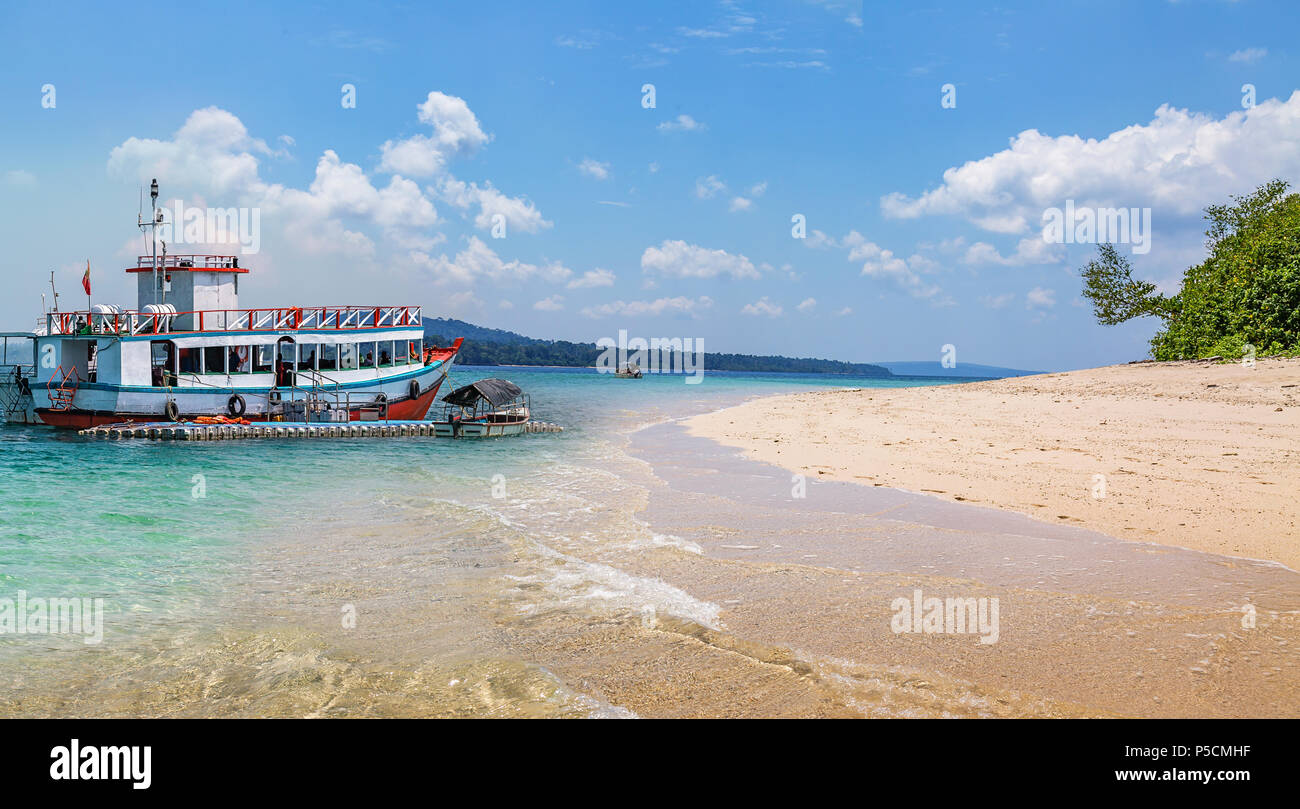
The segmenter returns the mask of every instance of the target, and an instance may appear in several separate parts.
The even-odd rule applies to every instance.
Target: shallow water
[[[435,716],[741,716],[1209,714],[1295,715],[1297,575],[1284,569],[1129,543],[906,493],[810,482],[806,498],[791,498],[789,475],[683,434],[674,420],[762,394],[828,387],[926,383],[782,375],[708,374],[699,386],[669,375],[624,382],[583,370],[457,368],[455,383],[493,375],[512,379],[532,395],[536,418],[566,425],[566,432],[482,441],[424,439],[207,442],[96,441],[34,428],[0,428],[0,597],[104,597],[104,642],[90,646],[69,635],[0,635],[0,715]],[[972,636],[894,634],[889,627],[890,601],[918,587],[930,594],[998,595],[1003,605],[999,643],[985,646]],[[1260,611],[1255,634],[1236,630],[1245,598]]]

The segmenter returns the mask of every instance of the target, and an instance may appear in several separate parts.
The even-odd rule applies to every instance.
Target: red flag
[[[91,294],[90,275],[90,264],[88,259],[86,270],[82,280],[82,284],[86,294],[89,296]]]

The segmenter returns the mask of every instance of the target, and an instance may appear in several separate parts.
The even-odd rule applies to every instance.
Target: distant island
[[[425,340],[441,345],[450,344],[457,336],[466,338],[457,360],[460,364],[488,366],[507,365],[581,367],[594,367],[603,350],[595,344],[531,338],[510,331],[479,326],[460,320],[445,318],[423,318]],[[956,369],[941,369],[938,363],[897,363],[895,370],[878,364],[854,363],[824,359],[707,352],[706,366],[710,370],[732,371],[834,374],[873,378],[891,377],[897,375],[938,376],[959,376],[983,378],[1018,375],[1031,372],[971,365]],[[927,368],[932,365],[943,373],[930,373]],[[925,365],[926,371],[918,370]]]

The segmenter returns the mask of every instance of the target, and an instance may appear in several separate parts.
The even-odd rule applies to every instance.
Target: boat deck
[[[110,439],[143,438],[143,439],[205,441],[247,439],[436,437],[435,422],[419,420],[390,420],[386,421],[337,423],[325,422],[255,422],[249,425],[235,424],[204,424],[161,422],[143,422],[103,425],[77,431],[81,436]],[[525,427],[524,433],[561,432],[562,426],[546,422],[530,422]]]

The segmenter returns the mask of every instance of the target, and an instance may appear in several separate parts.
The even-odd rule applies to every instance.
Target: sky
[[[950,345],[959,361],[1041,370],[1089,367],[1144,358],[1157,321],[1099,327],[1081,296],[1078,268],[1096,253],[1097,232],[1050,230],[1051,211],[1137,210],[1117,240],[1139,275],[1174,293],[1184,268],[1205,258],[1202,209],[1276,178],[1300,181],[1300,66],[1292,53],[1300,27],[1293,3],[1225,0],[877,4],[831,0],[778,2],[299,4],[186,3],[160,6],[153,21],[111,5],[6,2],[0,10],[0,199],[1,331],[33,328],[53,270],[65,309],[77,304],[87,259],[95,301],[134,307],[136,290],[123,270],[148,249],[136,224],[141,191],[156,176],[167,209],[244,208],[245,233],[200,228],[169,253],[241,253],[241,306],[421,305],[426,316],[453,317],[537,337],[590,342],[619,335],[702,339],[706,350],[871,361],[938,360]]]

